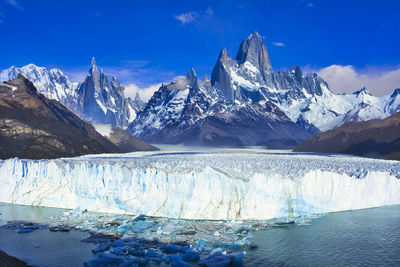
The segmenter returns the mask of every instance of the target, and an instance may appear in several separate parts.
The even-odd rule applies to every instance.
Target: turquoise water
[[[400,205],[363,210],[333,213],[313,219],[306,225],[272,225],[253,233],[253,244],[258,245],[257,249],[246,251],[245,266],[400,266]],[[85,261],[95,258],[91,251],[95,246],[92,244],[79,241],[90,235],[86,232],[72,231],[68,233],[53,233],[46,229],[26,234],[18,234],[12,230],[0,229],[0,249],[35,266],[79,266]],[[0,203],[0,224],[12,220],[25,220],[39,222],[46,222],[49,217],[62,215],[64,210],[60,209],[42,208],[4,204]]]
[[[247,252],[247,262],[249,266],[265,265],[276,266],[400,266],[400,205],[369,209],[334,213],[312,220],[309,225],[299,226],[291,226],[279,228],[272,228],[257,232],[254,242],[259,245],[258,250]]]

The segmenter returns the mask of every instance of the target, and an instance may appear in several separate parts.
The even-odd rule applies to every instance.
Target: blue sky
[[[293,65],[299,65],[310,71],[319,71],[335,65],[341,71],[353,71],[357,79],[366,75],[371,79],[382,76],[400,70],[400,1],[375,1],[281,0],[247,1],[243,0],[219,1],[114,1],[36,0],[0,0],[0,50],[1,54],[0,69],[34,63],[40,66],[61,68],[74,79],[80,79],[88,69],[91,57],[95,56],[98,63],[109,73],[114,73],[126,84],[133,83],[142,87],[170,80],[179,75],[183,75],[193,66],[200,76],[210,74],[221,47],[226,47],[231,55],[235,56],[241,41],[255,29],[263,36],[275,71],[288,68]],[[396,79],[386,83],[389,88]]]

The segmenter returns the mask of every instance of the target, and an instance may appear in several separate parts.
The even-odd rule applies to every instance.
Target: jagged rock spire
[[[96,91],[99,91],[100,89],[100,82],[99,75],[95,59],[96,58],[92,57],[91,66],[89,70],[88,76],[89,80],[90,78],[94,84],[94,87]]]
[[[301,70],[300,66],[296,65],[298,66],[292,67],[290,68],[290,72],[293,73],[297,81],[297,82],[301,84],[303,76],[302,74],[302,70]]]
[[[243,40],[241,44],[238,52],[236,58],[237,61],[240,65],[245,63],[246,61],[250,63],[259,69],[261,73],[264,77],[268,74],[273,72],[272,67],[267,51],[265,44],[263,44],[262,39],[258,32],[254,31],[247,39]]]
[[[396,88],[398,89],[395,89],[391,95],[391,98],[396,97],[398,95],[400,95],[400,88]]]
[[[223,63],[228,63],[229,59],[229,56],[228,56],[226,48],[224,46],[220,52],[218,57],[218,61],[221,61]]]
[[[141,100],[140,96],[138,92],[137,91],[134,99],[136,102],[136,100],[140,100],[141,102]]]
[[[196,87],[198,84],[198,78],[196,73],[193,67],[187,74],[186,77],[186,79],[188,83],[191,87]]]
[[[227,79],[225,71],[224,64],[228,64],[230,60],[229,56],[227,55],[227,51],[225,47],[220,51],[220,52],[216,63],[212,71],[211,76],[211,84],[214,86],[217,82],[220,83],[225,80]]]
[[[219,56],[217,61],[212,71],[211,76],[211,82],[212,86],[217,86],[221,91],[222,89],[223,93],[228,100],[233,100],[233,89],[231,88],[229,75],[227,72],[226,68],[227,66],[232,64],[233,63],[232,59],[228,56],[226,48],[223,48],[219,54]]]
[[[95,57],[92,57],[91,64],[91,68],[89,70],[89,75],[94,76],[94,73],[97,77],[98,73],[96,62]]]

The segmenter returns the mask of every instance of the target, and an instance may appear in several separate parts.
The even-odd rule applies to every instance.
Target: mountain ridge
[[[121,127],[127,127],[129,123],[133,121],[136,116],[136,112],[143,107],[143,103],[138,95],[134,100],[125,96],[123,92],[125,88],[121,85],[114,75],[110,82],[107,76],[101,68],[98,72],[96,61],[92,58],[91,66],[85,79],[82,83],[70,82],[67,76],[59,69],[52,69],[48,70],[44,67],[39,67],[33,64],[29,64],[20,68],[13,66],[8,69],[4,70],[0,73],[0,81],[4,81],[17,78],[17,75],[20,73],[33,82],[40,92],[50,99],[56,100],[63,104],[81,118],[96,123],[107,123]],[[88,88],[88,84],[94,88]],[[97,92],[97,96],[93,95]]]
[[[256,105],[265,107],[274,113],[284,114],[288,121],[281,116],[266,113],[257,115],[251,114],[252,119],[263,121],[263,117],[268,116],[276,119],[275,123],[289,127],[288,120],[298,126],[291,131],[298,132],[298,138],[290,137],[290,143],[294,144],[303,138],[338,126],[349,121],[359,121],[375,118],[384,118],[400,108],[400,99],[396,93],[380,98],[373,96],[364,89],[357,93],[345,95],[338,95],[331,92],[327,83],[316,73],[304,75],[299,66],[292,67],[286,71],[273,72],[266,48],[258,32],[253,32],[248,38],[242,41],[235,60],[228,55],[226,48],[222,48],[212,71],[210,83],[206,80],[194,79],[195,73],[193,68],[187,75],[185,92],[173,92],[174,82],[163,86],[152,96],[145,109],[139,112],[136,120],[132,122],[128,129],[134,135],[148,140],[171,143],[188,142],[187,137],[192,135],[191,143],[203,144],[208,142],[205,137],[200,140],[193,140],[193,136],[200,138],[203,125],[210,121],[218,121],[221,125],[233,120],[244,127],[251,127],[240,122],[250,115],[249,111],[254,109]],[[261,141],[255,137],[252,141],[238,141],[233,132],[225,136],[234,145],[254,145],[267,144],[268,134],[274,131],[270,121],[268,125],[263,125],[265,140]],[[223,129],[218,129],[219,134],[213,133],[215,138],[220,139],[225,135]],[[282,139],[292,136],[282,129]],[[213,124],[211,128],[215,130],[220,127]],[[258,126],[252,125],[254,131]],[[226,116],[221,122],[222,115]],[[240,109],[242,114],[237,114]]]
[[[195,70],[191,69],[185,77],[162,86],[153,94],[154,99],[144,103],[137,94],[134,100],[124,97],[124,88],[115,77],[110,80],[100,67],[99,72],[94,57],[85,81],[76,86],[74,91],[67,85],[59,84],[60,92],[70,96],[68,100],[61,101],[83,119],[97,123],[105,123],[128,128],[131,133],[148,141],[153,140],[170,143],[185,142],[184,136],[194,135],[201,139],[193,142],[202,144],[207,139],[207,143],[214,138],[220,139],[224,136],[235,144],[240,143],[244,145],[267,143],[256,138],[251,142],[245,138],[236,138],[233,131],[225,136],[222,129],[217,129],[215,123],[224,124],[230,121],[246,127],[243,121],[248,115],[248,121],[255,118],[268,123],[263,126],[267,133],[274,132],[270,124],[283,123],[299,135],[295,142],[299,142],[314,134],[335,128],[347,122],[368,120],[378,118],[385,118],[400,109],[400,89],[394,90],[392,94],[380,97],[374,96],[365,88],[351,94],[336,94],[331,91],[327,83],[316,73],[304,74],[300,66],[295,66],[286,71],[273,71],[266,46],[263,42],[260,34],[254,32],[241,42],[235,59],[231,58],[225,47],[221,50],[211,73],[211,78],[198,79]],[[34,74],[43,70],[31,66],[27,68],[36,84],[48,86],[39,90],[44,92],[51,91],[51,83],[45,83],[49,78],[43,74],[37,78]],[[58,80],[69,79],[61,72],[52,70],[47,73],[60,76]],[[11,76],[22,70],[14,69],[2,72],[2,76]],[[201,131],[202,124],[208,125],[213,131]],[[293,135],[282,130],[284,139]],[[267,112],[275,112],[281,115],[271,114]],[[270,110],[263,114],[263,109]],[[259,129],[254,124],[253,129]]]
[[[300,152],[338,153],[344,153],[362,156],[380,158],[400,160],[400,112],[397,112],[392,115],[384,119],[376,119],[365,121],[349,122],[337,128],[316,135],[299,144],[294,150]]]

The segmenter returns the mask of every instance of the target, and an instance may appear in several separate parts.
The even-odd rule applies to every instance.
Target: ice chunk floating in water
[[[385,205],[400,204],[400,163],[393,161],[387,161],[346,156],[340,156],[282,153],[267,153],[260,150],[222,150],[211,152],[146,152],[117,155],[104,155],[88,156],[66,159],[44,160],[29,160],[11,159],[0,162],[0,202],[74,209],[79,207],[91,211],[136,214],[163,217],[193,219],[267,219],[375,207]]]

